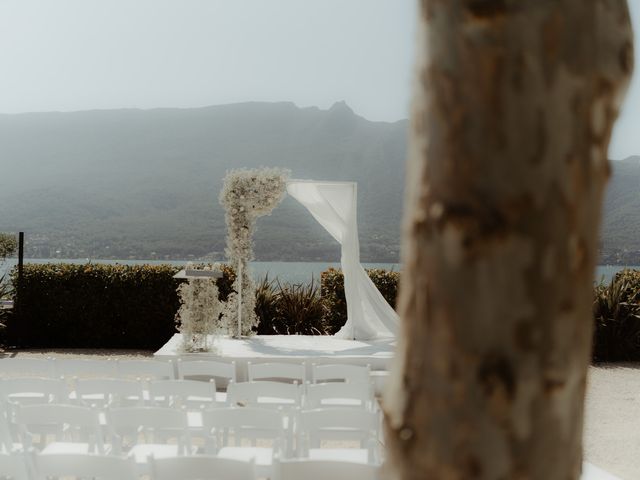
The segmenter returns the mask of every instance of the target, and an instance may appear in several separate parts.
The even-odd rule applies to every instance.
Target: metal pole
[[[239,261],[238,264],[237,277],[238,275],[238,296],[237,294],[238,302],[238,307],[237,330],[237,337],[240,338],[241,336],[241,328],[242,306],[242,280],[243,282],[242,273],[243,275],[242,268],[242,261]]]
[[[16,289],[14,299],[14,310],[19,316],[21,312],[21,295],[23,275],[24,253],[24,232],[19,232],[18,247],[18,273]]]
[[[19,282],[21,281],[23,272],[24,254],[24,232],[19,232],[18,253],[18,278]]]

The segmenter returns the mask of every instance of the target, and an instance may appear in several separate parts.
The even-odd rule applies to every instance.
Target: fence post
[[[19,232],[18,255],[18,283],[20,283],[22,279],[24,259],[24,232]]]
[[[16,291],[14,297],[14,312],[20,316],[20,309],[22,288],[24,257],[24,232],[19,232],[18,245],[18,274],[16,286]]]

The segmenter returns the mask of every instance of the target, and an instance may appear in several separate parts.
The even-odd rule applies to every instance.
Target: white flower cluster
[[[177,289],[181,305],[176,315],[176,322],[183,339],[182,349],[188,352],[207,351],[213,347],[208,344],[208,336],[227,333],[228,329],[222,314],[225,305],[218,298],[219,293],[215,278],[204,278],[190,279],[180,285]],[[213,270],[216,266],[207,266],[203,269]]]
[[[253,237],[257,218],[270,214],[284,197],[290,172],[286,169],[274,168],[261,168],[259,169],[240,169],[227,172],[219,199],[226,211],[227,237],[226,253],[230,263],[236,270],[241,263],[242,273],[236,279],[234,289],[237,293],[241,281],[242,289],[242,335],[248,335],[257,321],[254,311],[255,303],[255,287],[247,264],[253,259]],[[237,317],[238,302],[236,294],[232,294],[228,300],[224,315],[230,325]]]

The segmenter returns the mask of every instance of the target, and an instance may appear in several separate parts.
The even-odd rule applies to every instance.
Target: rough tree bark
[[[527,479],[531,480],[578,479],[580,474],[583,401],[592,334],[592,288],[603,192],[610,169],[606,154],[611,130],[632,70],[632,34],[625,0],[423,0],[420,5],[418,71],[412,115],[403,252],[403,272],[399,306],[403,324],[392,384],[385,399],[389,479]]]

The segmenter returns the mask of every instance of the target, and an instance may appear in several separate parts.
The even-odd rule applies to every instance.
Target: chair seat
[[[360,400],[351,398],[329,398],[321,400],[321,407],[363,407],[363,403]]]
[[[355,448],[315,448],[313,449],[309,449],[308,458],[312,460],[322,460],[341,461],[369,464],[369,453],[367,449]]]
[[[149,456],[152,455],[156,458],[163,458],[179,456],[183,453],[178,445],[172,444],[137,444],[130,449],[129,456],[132,456],[137,464],[146,464]],[[195,455],[197,452],[197,448],[192,446],[187,454]]]
[[[219,450],[217,455],[222,458],[245,461],[250,461],[254,459],[256,466],[271,466],[273,462],[273,449],[266,447],[224,447]]]
[[[11,450],[7,451],[6,445],[2,443],[0,443],[0,453],[5,454],[19,452],[23,452],[24,448],[22,443],[13,442],[12,444],[11,442]]]
[[[97,453],[91,447],[89,443],[79,442],[51,442],[40,452],[43,454],[74,454]],[[105,448],[104,454],[108,454],[111,450],[111,446],[105,445],[104,450]]]

